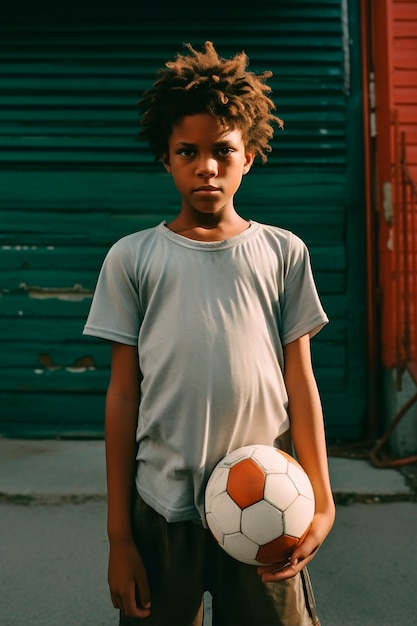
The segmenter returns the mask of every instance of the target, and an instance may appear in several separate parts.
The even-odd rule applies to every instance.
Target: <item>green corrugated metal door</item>
[[[235,16],[230,4],[211,2],[209,14],[197,19],[191,2],[141,4],[121,1],[113,12],[94,2],[51,3],[7,0],[0,29],[1,42],[0,77],[1,274],[0,433],[25,436],[90,435],[102,433],[104,395],[109,373],[109,346],[80,336],[97,274],[106,250],[118,237],[175,215],[178,201],[170,179],[136,139],[137,123],[136,100],[166,59],[174,56],[185,40],[199,47],[207,38],[214,41],[222,57],[243,49],[249,54],[253,71],[273,70],[272,86],[279,113],[286,123],[286,132],[277,134],[268,166],[256,165],[237,196],[237,205],[242,215],[292,229],[309,244],[317,282],[332,323],[314,341],[314,359],[324,403],[329,437],[358,437],[362,430],[366,403],[365,378],[364,264],[360,90],[358,2],[323,1],[259,2],[241,6]]]

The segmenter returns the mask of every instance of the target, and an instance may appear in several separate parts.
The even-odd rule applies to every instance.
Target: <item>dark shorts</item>
[[[120,624],[124,626],[201,626],[203,622],[203,593],[208,590],[212,597],[212,626],[307,626],[318,625],[314,599],[308,574],[305,570],[293,578],[277,583],[262,583],[255,566],[243,564],[231,558],[216,543],[208,530],[204,529],[200,522],[192,521],[169,523],[138,497],[134,512],[134,528],[136,541],[147,569],[151,590],[152,612],[150,618],[142,619],[120,617]]]

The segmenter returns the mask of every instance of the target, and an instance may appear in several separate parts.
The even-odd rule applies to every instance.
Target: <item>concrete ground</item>
[[[0,439],[0,499],[23,499],[50,502],[54,499],[72,501],[86,500],[90,498],[106,498],[105,474],[104,441],[30,440]],[[356,498],[377,497],[387,498],[395,496],[407,497],[413,492],[406,483],[402,474],[397,469],[377,469],[366,460],[330,457],[329,464],[333,492],[336,498],[343,498],[353,494]]]
[[[116,626],[118,620],[109,598],[106,580],[107,556],[104,448],[102,441],[32,441],[0,439],[0,626]],[[414,588],[417,563],[417,543],[414,538],[417,525],[417,504],[415,495],[399,470],[374,468],[366,461],[331,457],[329,461],[333,490],[338,506],[335,526],[310,567],[322,626],[415,626],[417,610],[417,595]],[[205,626],[212,624],[209,603],[205,618]]]

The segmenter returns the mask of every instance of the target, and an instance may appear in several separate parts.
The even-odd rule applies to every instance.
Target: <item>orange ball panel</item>
[[[230,468],[228,480],[227,490],[231,498],[243,509],[254,504],[263,499],[265,480],[265,476],[263,471],[252,459],[245,459]]]
[[[256,558],[259,562],[267,564],[278,563],[285,561],[289,558],[299,542],[298,538],[285,535],[281,535],[280,537],[260,547]]]

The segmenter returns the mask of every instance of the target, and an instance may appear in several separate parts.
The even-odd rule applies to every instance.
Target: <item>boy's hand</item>
[[[293,577],[301,571],[314,557],[320,546],[329,532],[333,522],[329,517],[323,514],[316,514],[313,520],[310,530],[301,544],[296,548],[288,561],[281,563],[257,567],[257,571],[264,583],[269,582],[275,582],[287,579]]]
[[[112,541],[110,545],[109,567],[108,572],[108,579],[113,606],[121,610],[127,617],[144,618],[150,616],[150,593],[147,575],[142,559],[133,541]]]

